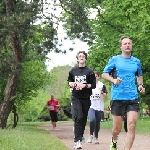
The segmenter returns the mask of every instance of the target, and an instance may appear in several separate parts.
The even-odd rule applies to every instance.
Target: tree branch
[[[110,21],[105,20],[105,19],[101,13],[99,8],[97,8],[98,10],[98,15],[104,20],[103,23],[107,23],[105,24],[109,26],[118,32],[121,33],[123,33],[122,30],[121,30],[117,27],[109,22]]]

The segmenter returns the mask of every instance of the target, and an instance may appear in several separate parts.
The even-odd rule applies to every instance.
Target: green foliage
[[[47,109],[46,104],[43,108],[43,110],[41,111],[36,119],[40,121],[45,121],[43,122],[47,121],[50,121],[50,115]],[[31,118],[31,117],[30,116],[30,118]]]
[[[58,120],[61,121],[67,121],[69,119],[67,115],[66,117],[66,114],[65,114],[63,109],[60,109],[58,113]]]
[[[19,66],[15,73],[18,72],[19,83],[16,81],[17,90],[14,88],[13,94],[9,93],[11,98],[11,100],[15,101],[15,105],[19,106],[26,103],[26,101],[30,100],[32,96],[36,96],[36,91],[46,83],[48,74],[45,67],[44,62],[46,58],[46,54],[51,51],[55,49],[55,52],[62,52],[56,47],[57,43],[57,28],[58,19],[54,13],[50,13],[45,9],[47,5],[51,5],[51,1],[49,4],[46,0],[44,4],[43,1],[35,0],[37,1],[29,1],[31,2],[23,1],[4,1],[0,2],[0,25],[1,29],[0,36],[0,49],[1,47],[0,56],[1,68],[0,72],[2,75],[0,79],[0,102],[2,103],[3,98],[7,95],[3,95],[4,91],[8,84],[8,78],[12,72],[12,66]],[[13,56],[16,54],[15,56],[18,56],[20,61]],[[36,117],[36,111],[32,112]],[[11,91],[10,88],[5,90]],[[21,71],[21,77],[19,75]],[[6,121],[7,119],[2,118]],[[8,117],[4,116],[6,118]]]
[[[87,41],[91,36],[90,32],[91,33],[90,27],[88,23],[88,14],[87,5],[87,1],[82,0],[74,0],[72,1],[68,0],[64,1],[60,0],[60,4],[61,6],[65,11],[62,18],[61,19],[64,23],[64,28],[67,29],[67,33],[71,38],[76,39],[74,38],[79,38],[83,41]]]
[[[55,67],[51,70],[50,75],[50,84],[47,89],[47,91],[49,94],[54,93],[56,99],[58,99],[61,107],[68,105],[70,98],[71,95],[67,80],[69,71],[71,70],[71,66],[65,65],[67,66],[61,66]]]
[[[34,96],[39,88],[44,87],[45,84],[48,84],[49,80],[49,73],[46,69],[46,66],[44,62],[40,60],[36,59],[22,63],[23,68],[23,72],[22,70],[21,75],[18,87],[17,94],[19,102],[26,99],[26,100],[30,99],[30,96]]]
[[[30,97],[30,100],[28,99],[25,104],[19,105],[18,109],[19,113],[19,115],[21,119],[20,121],[22,122],[23,121],[31,122],[36,121],[40,119],[40,121],[42,117],[44,121],[49,121],[49,114],[46,107],[46,103],[48,98],[49,98],[49,94],[43,89],[39,89],[37,92],[36,97],[35,95]],[[44,110],[46,111],[43,111]]]
[[[150,73],[149,68],[150,54],[149,41],[148,43],[150,37],[149,33],[150,29],[150,16],[149,18],[150,11],[149,7],[150,3],[145,0],[131,1],[133,0],[122,1],[116,0],[118,1],[111,1],[107,0],[103,1],[97,0],[98,1],[89,0],[88,2],[84,0],[76,0],[71,3],[70,0],[64,1],[60,1],[62,7],[65,11],[64,18],[63,18],[66,23],[66,28],[73,38],[74,37],[83,38],[83,36],[77,36],[84,34],[84,31],[88,32],[84,38],[86,40],[88,40],[88,44],[90,47],[89,51],[89,55],[87,65],[101,73],[104,67],[108,61],[108,59],[114,55],[120,54],[120,49],[118,43],[120,37],[124,35],[129,36],[133,39],[133,55],[141,60],[143,68],[144,83],[146,88],[149,89],[150,82],[149,77]],[[145,95],[140,95],[141,104],[144,100],[150,107],[150,102],[149,98],[150,94],[148,90],[147,89]],[[97,14],[95,18],[89,18],[91,10],[97,11]],[[75,29],[76,24],[81,28],[78,30]],[[82,16],[88,16],[85,18]],[[82,10],[82,13],[79,12]],[[85,28],[88,27],[88,30]]]
[[[32,89],[31,91],[27,91],[24,98],[23,97],[17,102],[22,104],[18,107],[20,117],[24,119],[21,120],[28,121],[33,121],[42,120],[46,121],[50,120],[50,117],[46,107],[47,102],[50,98],[50,93],[54,93],[56,99],[59,101],[60,105],[60,110],[58,114],[59,121],[60,120],[66,120],[69,118],[64,114],[64,109],[68,112],[70,113],[70,101],[71,95],[69,87],[67,81],[68,73],[71,68],[70,66],[61,66],[55,67],[51,70],[50,74],[47,74],[40,66],[40,64],[36,64],[31,65],[28,61],[26,64],[29,69],[25,69],[28,71],[21,77],[28,83],[24,85],[24,91]],[[43,89],[39,87],[42,86],[42,83],[45,83],[45,86],[43,86]],[[31,63],[38,63],[35,61],[31,61]],[[31,74],[33,74],[33,80],[30,75]],[[19,86],[21,87],[22,84],[20,82]],[[31,66],[38,66],[37,68]],[[37,69],[38,73],[34,70],[36,69]],[[34,76],[34,71],[35,71],[36,74]],[[42,69],[40,72],[40,68]],[[39,89],[38,91],[35,89]],[[24,100],[24,101],[20,101],[22,100]]]
[[[67,66],[61,66],[55,67],[51,70],[50,75],[50,83],[48,87],[47,86],[47,91],[49,94],[54,93],[55,97],[59,102],[60,106],[60,112],[58,114],[59,120],[67,120],[66,114],[67,115],[70,117],[70,101],[71,97],[70,88],[67,81],[69,72],[71,70],[71,66],[65,65]]]
[[[150,54],[149,38],[150,38],[149,32],[150,30],[149,26],[150,20],[150,16],[149,18],[150,11],[149,7],[150,3],[148,1],[144,0],[132,1],[133,0],[122,1],[116,0],[118,1],[112,1],[106,0],[99,3],[101,4],[96,4],[95,9],[96,11],[97,9],[97,16],[93,19],[89,20],[89,23],[92,30],[93,35],[95,38],[92,42],[92,39],[89,43],[90,48],[89,53],[88,62],[87,62],[89,66],[100,72],[102,72],[109,58],[120,53],[120,51],[118,43],[120,37],[124,35],[129,36],[133,39],[133,54],[134,56],[139,58],[141,61],[143,68],[144,83],[146,88],[147,89],[149,89],[150,82],[149,78],[150,74],[149,68]],[[141,101],[145,101],[150,99],[149,98],[150,94],[148,90],[145,91],[147,92],[143,95],[141,95]]]
[[[49,73],[46,71],[46,67],[45,62],[47,53],[52,51],[59,52],[63,51],[57,49],[55,41],[57,41],[57,29],[56,29],[58,18],[54,15],[54,11],[49,13],[45,6],[50,4],[51,8],[55,7],[46,1],[44,2],[39,0],[33,1],[17,1],[1,1],[0,4],[0,50],[1,48],[0,55],[0,75],[1,73],[0,82],[0,104],[2,104],[5,97],[8,97],[4,93],[4,91],[14,91],[12,92],[8,92],[9,97],[6,101],[13,100],[18,110],[29,100],[34,96],[35,96],[38,89],[43,87],[44,84],[48,83],[48,77]],[[13,66],[17,68],[13,74],[18,75],[19,82],[12,79],[12,81],[17,86],[17,90],[15,87],[10,89],[6,89],[7,85],[9,84],[8,79],[13,72],[12,71]],[[3,120],[7,120],[8,116],[10,112],[5,113]],[[37,114],[33,111],[34,116]],[[34,120],[34,118],[31,119]]]
[[[12,32],[16,32],[19,36],[21,43],[25,45],[32,39],[34,40],[34,35],[39,32],[42,38],[42,40],[38,44],[37,46],[37,42],[33,41],[32,48],[36,48],[36,50],[42,49],[40,51],[40,52],[44,51],[46,52],[50,52],[52,48],[56,47],[53,40],[55,34],[56,38],[57,31],[54,27],[55,22],[51,20],[53,19],[51,18],[58,20],[58,18],[51,12],[50,11],[48,15],[48,12],[50,9],[45,11],[46,5],[50,5],[52,9],[54,7],[54,3],[52,7],[52,4],[47,2],[43,3],[42,1],[38,0],[36,1],[27,2],[25,1],[17,1],[17,2],[13,4],[11,2],[12,7],[12,11],[7,16],[6,12],[5,7],[6,9],[6,5],[4,2],[0,2],[0,6],[4,9],[3,10],[0,14],[1,21],[0,26],[2,27],[1,29],[0,36],[2,41],[4,42],[0,44],[0,45],[4,46],[9,43],[6,43],[6,39],[10,36]],[[23,52],[27,51],[27,49],[23,49]],[[40,25],[37,29],[38,24],[40,24]]]
[[[36,116],[36,120],[41,121],[45,121],[43,122],[48,121],[50,121],[50,115],[47,109],[46,104],[45,106],[41,112],[39,114],[37,118]],[[60,108],[58,114],[58,121],[67,121],[69,119],[67,115],[64,113],[64,109],[62,108]],[[30,116],[30,121],[32,121],[31,118]]]
[[[41,111],[45,107],[45,103],[49,98],[49,93],[54,93],[56,98],[59,100],[61,107],[65,107],[69,110],[71,92],[70,94],[67,79],[68,73],[71,67],[69,66],[54,68],[50,73],[50,84],[44,93],[43,97],[39,96],[42,100],[39,109],[33,101],[26,102],[36,96],[37,96],[37,90],[45,84],[49,84],[49,75],[44,64],[48,52],[54,51],[57,53],[66,51],[58,49],[57,27],[60,21],[62,21],[68,35],[72,38],[79,38],[84,41],[88,41],[88,45],[90,46],[89,52],[89,56],[87,61],[87,65],[101,73],[109,58],[112,56],[121,53],[117,42],[122,35],[130,36],[133,40],[133,55],[137,57],[141,60],[143,66],[144,82],[146,88],[149,89],[150,81],[149,77],[150,75],[149,65],[150,57],[150,45],[149,41],[150,37],[149,33],[150,29],[150,8],[149,10],[150,3],[146,0],[140,0],[136,1],[128,0],[124,1],[96,0],[95,1],[91,0],[88,1],[84,0],[76,0],[72,1],[68,0],[64,1],[60,0],[59,4],[65,12],[60,20],[54,13],[57,11],[56,2],[52,3],[47,1],[43,2],[38,0],[32,2],[22,1],[11,1],[12,10],[8,14],[6,11],[5,1],[0,2],[0,49],[1,47],[0,56],[0,74],[1,72],[0,81],[0,103],[3,97],[3,94],[11,68],[12,63],[17,65],[16,58],[12,57],[13,55],[12,47],[10,39],[12,33],[17,33],[22,49],[21,56],[22,54],[22,62],[20,67],[21,73],[16,95],[11,98],[16,100],[16,104],[20,112],[26,112],[23,108],[23,104],[27,104],[29,112],[26,117],[30,120],[35,120]],[[149,101],[150,92],[146,89],[146,94],[141,96],[141,101],[146,103],[150,106],[150,99]],[[98,11],[96,17],[92,19],[88,19],[92,10]],[[34,114],[34,117],[31,119],[30,113]],[[105,85],[109,88],[109,84]],[[48,6],[50,6],[50,12]]]

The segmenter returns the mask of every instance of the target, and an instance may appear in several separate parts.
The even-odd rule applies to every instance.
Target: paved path
[[[50,125],[44,125],[40,127],[48,131],[51,135],[56,137],[60,139],[70,150],[74,150],[73,148],[74,144],[73,139],[73,130],[72,132],[73,123],[62,123],[64,124],[59,124],[58,123],[57,128],[54,132],[52,129],[52,126]],[[111,130],[109,129],[101,129],[101,131],[99,133],[99,140],[100,144],[89,143],[85,142],[82,146],[82,149],[85,150],[109,150],[110,141],[111,137]],[[146,135],[144,135],[136,134],[136,137],[133,146],[131,150],[150,150],[150,136]],[[118,150],[123,150],[124,141],[126,134],[125,132],[121,132],[119,136],[118,145]],[[86,126],[85,133],[85,135],[86,141],[89,136],[89,126]]]

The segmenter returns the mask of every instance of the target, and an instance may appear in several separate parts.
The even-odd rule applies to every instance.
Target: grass
[[[138,120],[136,128],[136,133],[148,135],[150,135],[150,117],[140,117]]]
[[[149,135],[150,135],[150,127],[149,129],[150,125],[150,117],[146,116],[147,117],[139,117],[137,122],[136,129],[136,133],[140,134]],[[108,129],[112,129],[112,125],[113,127],[112,122],[113,121],[107,121],[105,122],[101,122],[101,128]],[[122,129],[124,132],[123,126]]]
[[[23,124],[19,124],[16,129],[0,129],[0,149],[3,150],[31,150],[29,149],[36,150],[69,150],[67,147],[56,138],[52,137],[48,132],[42,129],[38,129],[37,126],[38,126],[42,123],[25,123]]]
[[[49,124],[46,122],[42,123],[24,123],[20,124],[15,128],[17,129],[0,129],[0,149],[3,150],[31,150],[29,149],[36,150],[69,150],[67,147],[56,138],[51,136],[48,132],[42,129],[38,129],[37,127],[44,124]],[[138,120],[136,129],[136,133],[148,135],[150,135],[150,117],[140,117]],[[101,122],[101,128],[107,129],[111,129],[112,127],[112,121],[107,121],[105,122]],[[63,122],[58,122],[61,123],[65,123]],[[72,121],[73,120],[69,121],[72,122]],[[89,120],[88,123],[89,125]]]

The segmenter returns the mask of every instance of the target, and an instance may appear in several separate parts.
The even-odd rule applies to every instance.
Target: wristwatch
[[[144,89],[144,84],[139,84],[140,87],[141,85]]]

